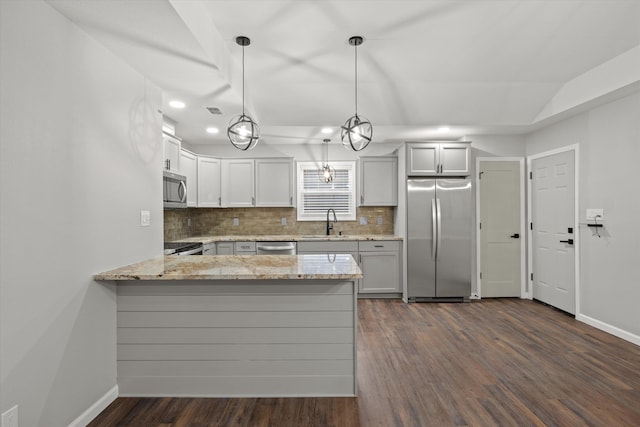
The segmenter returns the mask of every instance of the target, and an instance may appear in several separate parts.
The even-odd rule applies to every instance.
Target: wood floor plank
[[[358,304],[358,376],[359,396],[355,398],[269,398],[259,399],[157,398],[118,398],[91,423],[91,427],[124,426],[164,427],[235,426],[239,427],[270,426],[420,427],[425,426],[551,426],[636,427],[640,425],[640,347],[577,321],[573,317],[540,303],[517,299],[490,299],[463,304],[453,303],[405,304],[397,300],[359,299]]]

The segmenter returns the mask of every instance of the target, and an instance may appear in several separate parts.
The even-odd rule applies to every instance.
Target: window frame
[[[320,209],[313,212],[309,212],[304,210],[305,200],[305,194],[313,195],[332,194],[348,194],[348,212],[336,210],[336,216],[338,220],[345,221],[356,221],[356,161],[340,161],[330,162],[330,165],[336,170],[346,170],[348,174],[348,190],[335,190],[335,181],[331,184],[334,191],[327,191],[327,189],[317,189],[313,190],[309,189],[305,191],[304,186],[304,181],[305,171],[312,171],[312,175],[317,176],[323,165],[315,161],[297,161],[296,166],[297,221],[326,221],[327,210],[334,207],[328,204]],[[322,187],[323,183],[318,176],[318,182]]]

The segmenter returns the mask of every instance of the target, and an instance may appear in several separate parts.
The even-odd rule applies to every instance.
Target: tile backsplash
[[[326,234],[326,221],[296,221],[297,213],[295,208],[187,208],[189,209],[164,210],[164,241],[178,240],[182,238],[206,235],[305,235]],[[356,221],[339,221],[334,226],[333,234],[341,233],[349,235],[380,234],[390,235],[394,233],[394,207],[357,207]],[[364,218],[367,224],[361,225],[360,221]],[[238,225],[234,225],[235,218]],[[283,218],[286,225],[283,225]]]

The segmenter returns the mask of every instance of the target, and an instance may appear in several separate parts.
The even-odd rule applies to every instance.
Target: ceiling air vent
[[[221,115],[223,114],[221,109],[218,107],[204,107],[213,115]]]

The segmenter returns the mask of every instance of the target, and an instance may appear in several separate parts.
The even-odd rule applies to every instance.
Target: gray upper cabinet
[[[255,206],[255,183],[254,179],[255,167],[253,159],[222,159],[221,164],[221,191],[222,207],[251,207]]]
[[[293,194],[294,190],[293,173],[293,158],[266,158],[264,159],[255,159],[255,206],[260,207],[288,207],[293,206]]]
[[[197,171],[197,156],[189,151],[182,149],[180,152],[180,173],[185,176],[187,180],[187,207],[197,207],[197,190],[198,186]]]
[[[469,175],[470,160],[470,146],[469,142],[431,142],[427,143],[407,143],[407,175],[414,176],[465,176]]]
[[[369,156],[364,156],[359,158],[359,206],[397,206],[397,158],[392,156],[381,156],[377,157]]]
[[[163,143],[164,169],[170,171],[174,173],[180,173],[180,164],[181,140],[178,138],[165,133],[163,136]]]
[[[197,207],[221,207],[221,161],[217,158],[202,156],[197,156]]]

